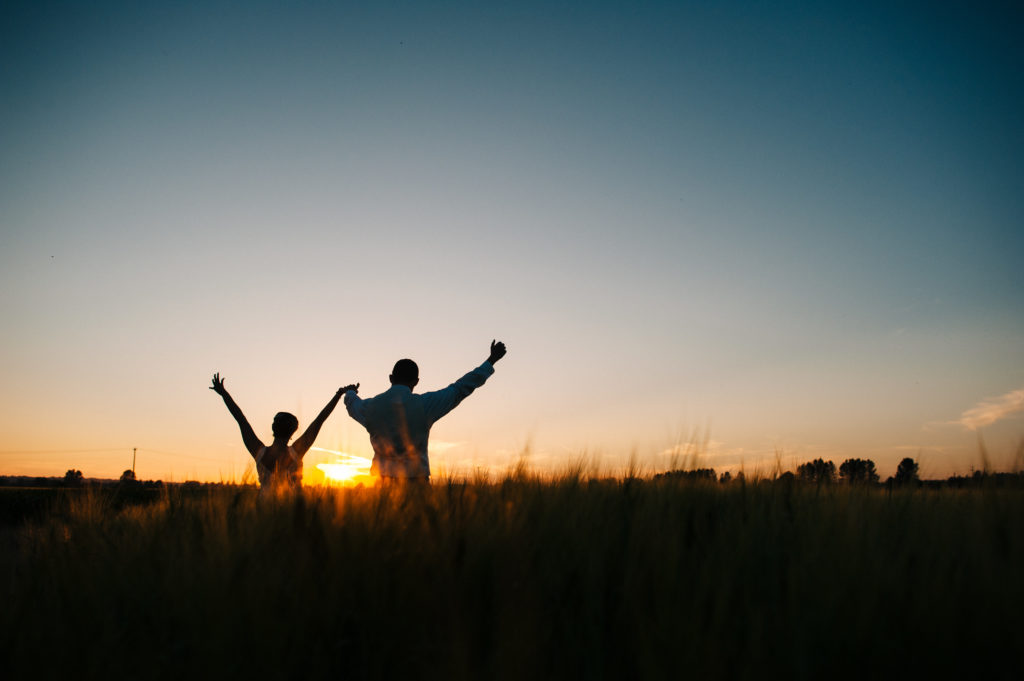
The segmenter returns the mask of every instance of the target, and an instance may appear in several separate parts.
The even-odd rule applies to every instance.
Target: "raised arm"
[[[428,421],[431,425],[451,411],[477,388],[483,385],[494,371],[494,364],[506,355],[506,348],[504,343],[492,340],[489,357],[481,365],[442,390],[423,394],[425,410]]]
[[[255,433],[241,410],[229,394],[224,385],[224,381],[220,378],[219,372],[214,374],[213,379],[213,384],[210,388],[222,397],[229,411],[238,423],[244,444],[251,455],[255,457],[260,448],[264,446]]]
[[[344,402],[347,410],[349,414],[354,420],[362,425],[366,426],[365,412],[366,414],[365,402],[357,395],[358,383],[345,393]]]
[[[340,388],[333,397],[314,420],[310,424],[302,435],[294,442],[292,446],[298,456],[303,456],[313,444],[323,424],[330,415],[343,395],[350,390],[354,391],[358,389],[358,383]]]

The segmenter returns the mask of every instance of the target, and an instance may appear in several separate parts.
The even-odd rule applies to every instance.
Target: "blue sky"
[[[150,451],[143,477],[236,476],[247,460],[229,416],[205,386],[218,370],[261,433],[276,410],[291,410],[306,423],[339,385],[360,380],[367,395],[383,389],[393,360],[408,355],[420,361],[425,389],[442,386],[484,359],[490,338],[503,338],[511,350],[492,382],[435,428],[437,466],[504,466],[529,444],[535,466],[557,466],[584,455],[611,469],[633,454],[654,470],[697,428],[712,433],[704,463],[721,468],[818,457],[874,457],[884,475],[907,451],[936,476],[978,465],[977,432],[959,423],[964,413],[1024,388],[1022,92],[1021,10],[1011,4],[767,3],[391,3],[370,8],[340,3],[222,3],[136,4],[14,3],[4,7],[0,45],[0,311],[7,320],[2,361],[0,470],[119,474],[129,447]],[[1020,411],[1010,408],[981,430],[999,465],[1010,465],[1023,433]],[[367,436],[338,411],[318,445],[366,454]]]

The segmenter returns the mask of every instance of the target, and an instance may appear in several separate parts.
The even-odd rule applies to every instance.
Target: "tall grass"
[[[642,479],[590,480],[579,471],[546,481],[521,470],[501,480],[439,481],[429,488],[316,490],[266,500],[245,487],[165,492],[156,502],[117,509],[103,495],[82,495],[58,512],[20,528],[2,565],[4,585],[0,622],[6,667],[20,677],[42,670],[94,677],[167,678],[181,677],[534,679],[553,678],[814,678],[909,671],[1019,679],[1024,562],[1024,494],[1019,490],[894,491],[757,482],[725,485]]]

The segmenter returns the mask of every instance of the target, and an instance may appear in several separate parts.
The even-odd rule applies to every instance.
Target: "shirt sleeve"
[[[366,412],[365,403],[354,391],[349,390],[344,393],[344,403],[347,411],[353,419],[362,425],[366,426],[365,416]]]
[[[428,422],[431,425],[451,411],[477,388],[483,385],[494,372],[494,366],[486,360],[483,364],[466,374],[450,385],[441,390],[422,394],[425,412]]]

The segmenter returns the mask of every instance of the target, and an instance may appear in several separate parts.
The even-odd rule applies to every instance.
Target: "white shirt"
[[[374,397],[363,400],[351,390],[345,393],[344,402],[350,416],[365,427],[369,433],[374,455],[371,470],[380,476],[408,478],[429,478],[428,441],[429,431],[433,424],[452,410],[493,374],[495,370],[488,360],[444,389],[415,395],[408,386],[394,385],[388,390]]]

